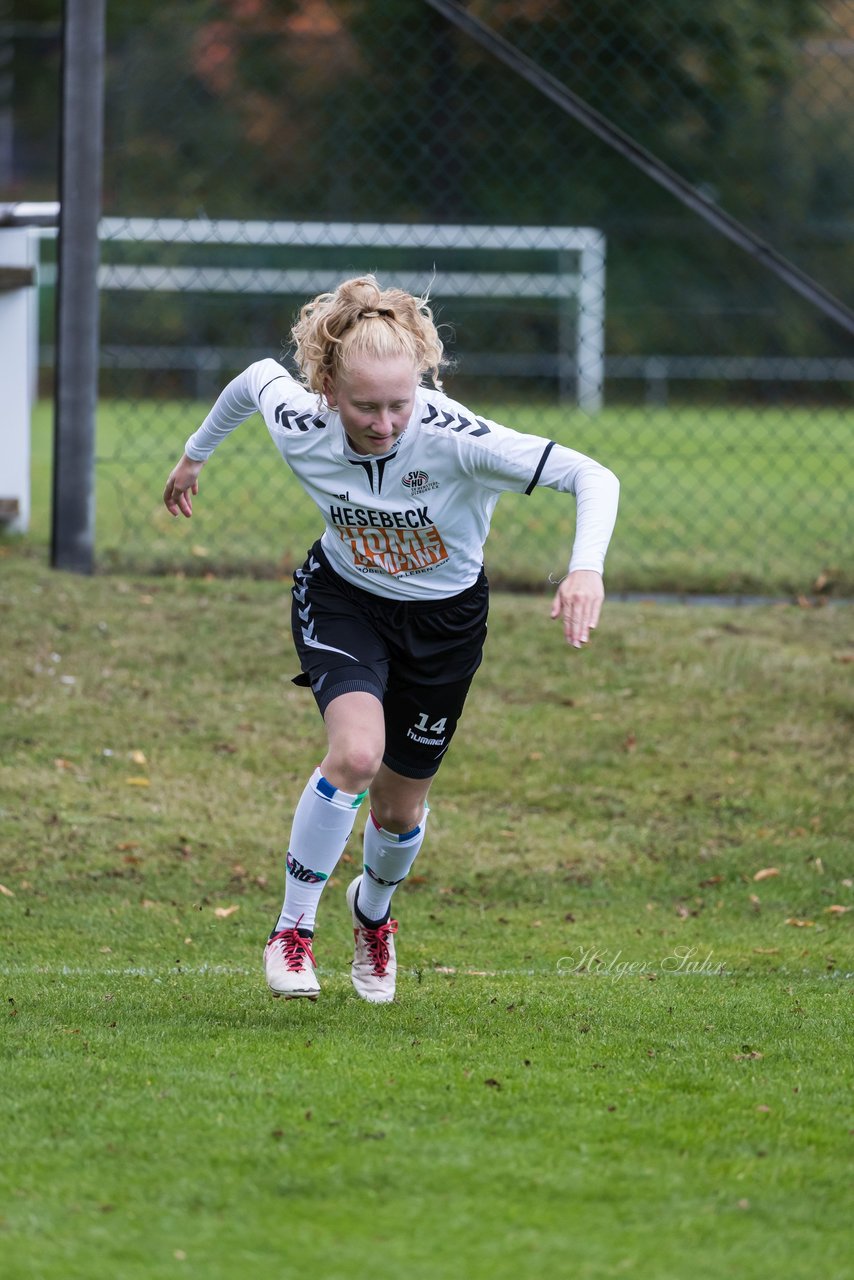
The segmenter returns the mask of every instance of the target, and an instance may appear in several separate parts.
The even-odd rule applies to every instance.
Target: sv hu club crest
[[[428,473],[421,470],[413,470],[405,475],[402,480],[403,485],[409,490],[411,496],[416,496],[428,491],[438,488],[438,482],[431,481]]]

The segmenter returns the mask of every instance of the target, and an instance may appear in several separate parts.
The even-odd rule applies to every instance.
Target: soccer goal
[[[167,262],[109,263],[106,250],[98,278],[101,290],[157,292],[192,292],[310,296],[336,287],[342,272],[319,266],[283,269],[229,264],[218,251],[224,247],[287,247],[321,251],[331,248],[381,251],[429,250],[437,255],[431,272],[383,269],[382,282],[445,302],[453,298],[556,300],[559,315],[557,364],[562,399],[574,400],[583,411],[593,415],[602,407],[605,359],[605,237],[601,231],[589,228],[524,226],[426,225],[368,223],[253,221],[127,217],[108,217],[99,224],[103,246],[120,243],[216,247],[216,265],[171,265]],[[496,253],[544,255],[542,270],[494,270]],[[466,251],[467,270],[443,269],[442,253]],[[492,270],[472,270],[477,253],[489,253]]]

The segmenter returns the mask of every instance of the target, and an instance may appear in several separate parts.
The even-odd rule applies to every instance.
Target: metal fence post
[[[92,572],[94,548],[94,455],[98,373],[98,227],[101,183],[105,38],[105,0],[65,0],[63,19],[63,63],[60,158],[60,224],[58,254],[53,496],[51,562],[55,568],[84,573]]]

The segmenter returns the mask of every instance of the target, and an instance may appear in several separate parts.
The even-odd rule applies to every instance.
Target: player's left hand
[[[597,626],[604,597],[604,587],[601,574],[591,570],[577,570],[567,575],[559,585],[554,598],[550,615],[552,619],[562,618],[566,640],[572,647],[579,648],[589,640],[590,631]]]

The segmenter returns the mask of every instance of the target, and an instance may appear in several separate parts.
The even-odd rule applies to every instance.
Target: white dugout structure
[[[0,427],[0,521],[12,532],[25,532],[29,526],[30,502],[30,420],[37,387],[38,359],[38,284],[39,231],[33,226],[0,226],[0,386],[3,396],[3,415]]]

